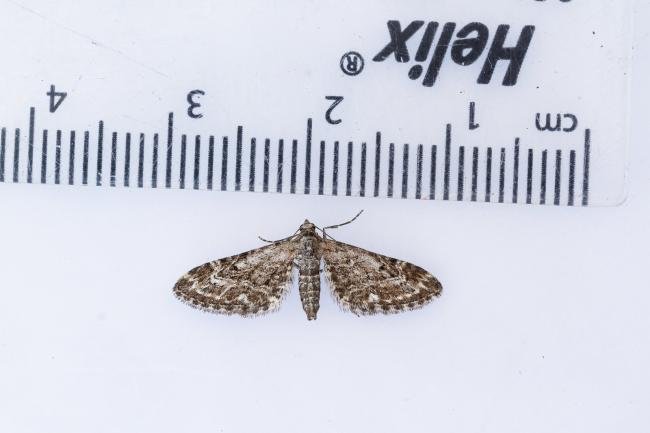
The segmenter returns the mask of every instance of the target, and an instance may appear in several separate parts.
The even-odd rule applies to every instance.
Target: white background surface
[[[110,432],[249,431],[316,432],[369,431],[382,432],[646,432],[650,426],[650,372],[650,284],[648,280],[650,233],[650,153],[646,142],[650,89],[646,83],[650,62],[650,35],[643,24],[650,19],[650,4],[640,1],[637,7],[634,68],[632,136],[628,201],[620,207],[580,209],[222,193],[167,191],[144,191],[0,185],[0,430],[8,432]],[[391,317],[360,318],[340,312],[325,292],[318,321],[307,323],[295,289],[278,314],[252,319],[214,316],[192,310],[173,298],[170,287],[183,272],[197,264],[259,246],[257,235],[276,239],[293,232],[306,216],[318,224],[338,223],[362,208],[367,211],[358,222],[337,232],[337,239],[417,263],[435,273],[445,285],[444,296],[424,310]]]

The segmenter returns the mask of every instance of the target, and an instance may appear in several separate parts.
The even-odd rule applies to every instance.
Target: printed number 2
[[[50,86],[50,91],[45,94],[49,97],[49,109],[50,113],[54,113],[59,107],[66,97],[68,92],[56,92],[54,84]]]
[[[344,96],[326,96],[325,99],[333,102],[327,110],[325,117],[327,122],[333,125],[341,124],[342,120],[340,119],[334,119],[331,117],[334,109],[344,100]]]
[[[205,95],[205,92],[201,90],[193,90],[188,93],[187,97],[187,101],[189,104],[187,111],[189,117],[194,119],[203,117],[203,114],[194,112],[194,111],[202,105],[194,100],[197,94],[202,96]]]

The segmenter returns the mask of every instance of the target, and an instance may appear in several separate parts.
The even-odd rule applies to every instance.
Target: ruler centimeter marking
[[[498,154],[498,203],[505,203],[507,188],[507,148],[501,147],[457,146],[457,161],[452,160],[452,124],[447,124],[445,129],[442,198],[449,201],[452,196],[452,168],[457,174],[455,197],[457,201],[479,201],[479,185],[482,171],[484,182],[484,202],[493,201],[493,176],[494,154]],[[525,204],[547,204],[548,170],[553,170],[553,205],[561,205],[564,190],[566,206],[576,206],[576,177],[578,161],[578,149],[569,149],[567,171],[563,179],[563,149],[556,149],[554,163],[549,163],[549,149],[525,148],[523,158],[520,139],[515,138],[512,150],[511,203],[517,203],[520,197],[520,169],[525,170]],[[335,141],[329,159],[326,140],[319,140],[317,171],[312,168],[313,120],[308,118],[304,151],[304,194],[325,195],[327,174],[331,172],[331,195],[340,195],[340,175],[345,176],[344,196],[366,196],[368,172],[368,151],[366,142],[361,142],[358,149],[352,140],[342,150],[339,140]],[[437,180],[438,144],[430,145],[428,192],[424,191],[425,145],[416,144],[415,158],[411,157],[411,147],[407,142],[402,145],[401,165],[396,165],[397,145],[392,141],[385,150],[380,131],[375,136],[372,196],[394,197],[396,179],[401,179],[401,188],[397,196],[404,199],[412,195],[417,199],[436,199]],[[159,133],[153,133],[150,150],[151,160],[150,174],[145,174],[147,151],[147,138],[144,133],[134,134],[126,132],[120,146],[121,135],[115,130],[110,135],[108,185],[113,186],[134,187],[131,171],[137,169],[137,187],[159,187]],[[216,150],[214,134],[208,137],[207,166],[202,182],[202,135],[194,135],[191,157],[187,134],[181,134],[179,156],[175,166],[174,113],[168,114],[164,168],[165,188],[174,188],[173,173],[177,168],[177,188],[214,189]],[[245,146],[243,125],[236,128],[234,164],[234,173],[229,173],[229,136],[223,136],[221,150],[220,191],[229,190],[229,176],[234,174],[234,191],[242,191],[244,173],[248,175],[247,191],[270,191],[272,160],[272,142],[268,137],[264,139],[261,189],[257,184],[257,138],[251,137]],[[21,129],[15,127],[11,179],[15,184],[24,177],[27,183],[34,183],[34,161],[37,150],[35,121],[36,111],[32,106],[29,111],[29,125],[26,160],[21,159]],[[66,149],[62,129],[56,129],[54,143],[53,184],[62,184],[62,170],[67,169],[67,185],[75,185],[77,166],[75,157],[77,146],[76,131],[70,130]],[[299,139],[291,139],[290,155],[285,153],[285,139],[278,139],[275,192],[285,192],[285,157],[290,157],[288,190],[292,194],[298,193]],[[582,206],[589,205],[591,142],[591,129],[585,129],[582,164]],[[103,186],[105,124],[99,120],[96,137],[95,186]],[[48,174],[49,129],[43,129],[41,138],[40,184],[51,183]],[[86,130],[83,134],[83,147],[81,167],[81,185],[88,185],[89,176],[91,132]],[[0,182],[7,182],[7,127],[0,129]],[[539,185],[539,200],[534,200],[534,186]],[[413,158],[415,167],[413,181],[409,176]],[[123,169],[120,186],[118,174],[120,159]],[[312,176],[317,173],[317,188],[312,188]],[[137,163],[132,158],[133,148],[137,150]],[[382,157],[385,153],[387,157],[385,173]],[[382,177],[387,189],[382,195]],[[356,152],[360,152],[360,162],[356,163]],[[481,167],[481,154],[486,157]],[[541,167],[536,177],[536,164]],[[341,172],[340,162],[346,166]],[[243,161],[247,151],[248,161]],[[342,163],[341,150],[345,155]],[[466,185],[472,189],[465,192]]]

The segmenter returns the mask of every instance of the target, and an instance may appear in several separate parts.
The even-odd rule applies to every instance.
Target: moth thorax
[[[300,247],[302,255],[306,257],[315,256],[316,252],[315,251],[317,245],[318,238],[314,235],[308,234],[304,236],[300,239],[301,244]]]

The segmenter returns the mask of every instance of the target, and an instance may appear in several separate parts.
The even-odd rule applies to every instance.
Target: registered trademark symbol
[[[343,55],[340,61],[340,67],[343,72],[347,75],[351,76],[355,76],[359,74],[363,71],[365,63],[363,57],[359,53],[354,51],[350,51]]]

